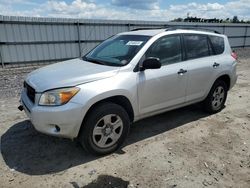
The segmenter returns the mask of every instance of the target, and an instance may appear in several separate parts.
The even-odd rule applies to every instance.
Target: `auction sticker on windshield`
[[[143,42],[144,41],[128,41],[126,45],[136,46],[140,46]]]

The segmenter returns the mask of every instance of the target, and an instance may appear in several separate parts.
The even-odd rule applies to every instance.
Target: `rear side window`
[[[202,35],[193,34],[189,35],[184,35],[184,39],[186,48],[187,59],[191,59],[205,57],[210,55],[208,42],[207,37],[206,35]]]
[[[214,52],[215,55],[222,54],[224,51],[224,39],[222,37],[214,36],[209,36],[209,38],[212,44]]]

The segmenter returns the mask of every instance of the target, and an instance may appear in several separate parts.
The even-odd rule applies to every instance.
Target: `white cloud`
[[[136,9],[137,9],[154,10],[159,9],[159,0],[112,0],[112,4],[116,6],[126,7]]]
[[[222,14],[222,12],[226,13],[225,5],[224,5],[217,3],[212,3],[202,4],[196,3],[192,2],[194,3],[189,3],[186,5],[171,5],[169,10],[178,13],[180,13],[180,17],[185,17],[188,12],[190,16],[193,16],[207,18],[212,18],[216,17],[217,18],[221,18],[226,15]]]
[[[223,10],[224,8],[224,6],[218,3],[209,3],[207,4],[205,9],[209,10],[210,11],[214,11],[217,10],[215,11],[219,10]]]
[[[94,10],[96,9],[96,5],[94,3],[90,3],[80,0],[76,0],[69,4],[68,4],[64,1],[48,1],[44,6],[48,11],[56,13],[75,14],[73,15],[81,13],[83,11],[89,11]]]
[[[118,11],[114,9],[110,9],[103,6],[99,6],[94,3],[90,1],[79,0],[75,0],[71,3],[67,3],[63,1],[49,1],[45,4],[43,6],[47,11],[47,15],[53,17],[57,17],[78,18],[87,18],[91,19],[92,18],[113,19],[121,19],[122,17],[126,18],[127,17],[127,13]]]
[[[175,11],[184,11],[184,12],[189,10],[192,11],[221,11],[225,8],[224,5],[222,5],[218,3],[214,3],[200,4],[196,3],[192,2],[194,3],[190,3],[186,5],[170,5],[170,10]]]
[[[0,0],[0,6],[1,4],[4,5],[16,5],[20,4],[25,5],[37,5],[35,6],[39,5],[39,4],[33,1],[29,0]]]
[[[45,11],[39,8],[40,7],[32,9],[32,11],[26,10],[25,11],[13,10],[12,6],[8,4],[2,5],[0,3],[0,15],[15,16],[27,16],[40,17],[42,12]]]
[[[221,18],[219,19],[231,18],[236,15],[241,19],[250,19],[250,1],[248,0],[240,0],[238,1],[231,1],[224,4],[214,3],[201,4],[199,3],[190,3],[186,5],[171,5],[169,9],[169,10],[177,13],[181,13],[179,17],[185,17],[188,12],[191,16],[193,16],[205,18]]]
[[[216,3],[192,3],[176,5],[171,5],[165,9],[159,9],[159,4],[160,0],[133,0],[113,0],[111,5],[104,5],[96,4],[95,1],[89,0],[73,0],[70,4],[62,0],[53,0],[45,1],[43,4],[34,6],[27,6],[27,10],[23,11],[17,11],[13,8],[13,4],[7,4],[1,3],[8,0],[0,0],[0,8],[0,13],[4,15],[40,16],[51,17],[82,18],[95,19],[116,19],[145,20],[168,21],[172,19],[180,17],[185,18],[188,12],[191,16],[195,16],[205,18],[217,18],[224,19],[228,17],[231,18],[235,15],[237,15],[239,19],[243,19],[250,20],[250,4],[249,0],[230,1],[224,4]],[[33,1],[25,0],[13,0],[20,3],[22,1],[28,3]],[[144,7],[144,9],[136,8],[134,7],[139,5],[140,3],[140,7]]]
[[[231,15],[236,15],[239,17],[237,18],[244,19],[250,19],[250,0],[241,0],[239,1],[233,1],[226,3],[225,7]]]

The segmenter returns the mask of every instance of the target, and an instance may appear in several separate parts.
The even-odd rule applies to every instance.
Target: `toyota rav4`
[[[50,135],[64,137],[72,139],[77,138],[85,149],[93,153],[101,155],[110,153],[120,147],[128,134],[131,123],[150,116],[198,102],[202,102],[205,110],[210,113],[216,113],[223,109],[229,91],[236,82],[236,54],[231,50],[227,36],[215,32],[193,29],[168,28],[166,29],[142,29],[118,34],[107,39],[81,58],[74,59],[50,65],[31,72],[25,80],[21,96],[21,104],[20,109],[24,109],[36,130]]]

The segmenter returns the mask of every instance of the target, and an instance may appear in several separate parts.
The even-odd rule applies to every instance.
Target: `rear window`
[[[209,38],[212,44],[214,52],[215,55],[222,54],[224,51],[224,39],[222,37],[214,36],[209,36]]]
[[[189,35],[184,35],[184,39],[186,47],[186,49],[187,59],[191,59],[205,57],[210,55],[208,42],[207,37],[208,36],[204,35],[191,34]]]

